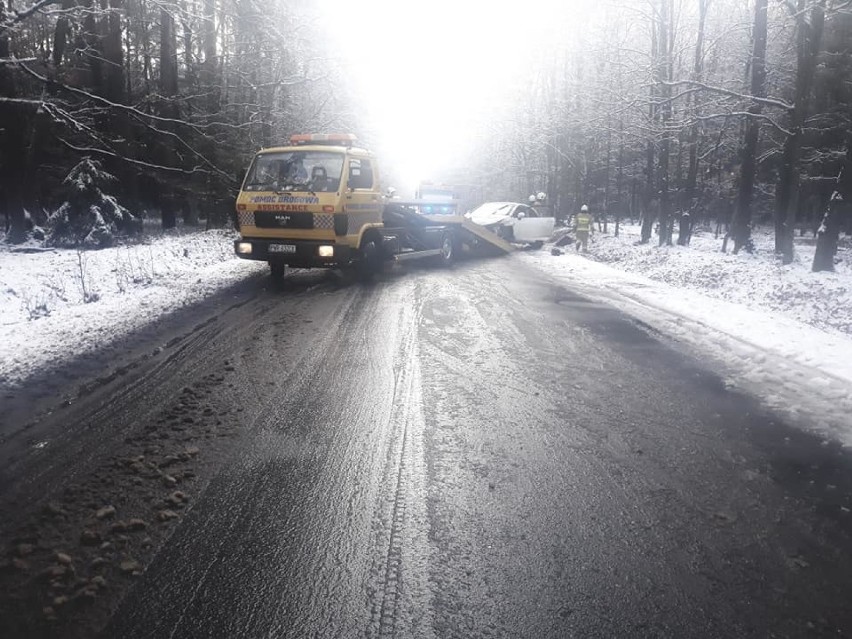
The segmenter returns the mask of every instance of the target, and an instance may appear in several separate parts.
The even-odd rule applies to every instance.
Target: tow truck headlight
[[[237,253],[242,254],[252,254],[252,244],[249,242],[239,242],[237,245]]]
[[[334,253],[334,247],[331,245],[320,245],[318,248],[318,253],[319,257],[333,257]]]

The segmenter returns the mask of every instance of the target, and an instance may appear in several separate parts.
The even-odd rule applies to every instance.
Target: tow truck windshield
[[[339,189],[345,157],[343,153],[315,151],[297,151],[293,152],[260,153],[255,159],[248,173],[244,187],[246,191],[301,192],[334,192]]]

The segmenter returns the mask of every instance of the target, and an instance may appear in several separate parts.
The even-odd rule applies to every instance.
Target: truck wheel
[[[378,236],[371,233],[363,238],[360,248],[360,257],[357,267],[360,278],[364,280],[370,280],[380,271],[382,262],[382,254]]]
[[[448,231],[445,231],[442,237],[440,259],[440,263],[444,265],[450,265],[456,260],[457,256],[458,245],[453,233]]]
[[[270,261],[269,264],[270,269],[270,273],[272,280],[276,283],[280,283],[283,279],[286,273],[286,265],[282,263]]]

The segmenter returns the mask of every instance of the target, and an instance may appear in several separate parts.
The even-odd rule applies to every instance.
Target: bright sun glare
[[[532,53],[555,41],[559,30],[586,0],[534,0],[507,6],[490,0],[435,0],[419,3],[396,0],[320,0],[334,49],[354,81],[357,97],[373,135],[374,150],[382,154],[384,163],[392,162],[407,188],[461,161],[483,121],[498,111],[498,107],[524,88],[524,75],[531,73]]]

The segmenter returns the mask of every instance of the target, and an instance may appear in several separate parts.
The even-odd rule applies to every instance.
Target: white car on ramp
[[[527,204],[512,202],[486,202],[465,216],[473,222],[490,230],[508,242],[537,245],[541,245],[551,237],[555,226],[555,217],[543,217],[536,208]]]

